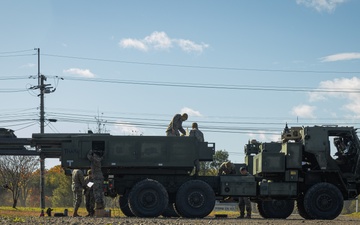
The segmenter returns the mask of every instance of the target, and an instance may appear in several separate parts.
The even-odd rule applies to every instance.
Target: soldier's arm
[[[93,153],[92,149],[88,152],[87,157],[91,162],[93,159]]]
[[[173,127],[177,125],[176,124],[180,121],[181,121],[181,115],[178,114],[174,116],[172,122],[172,129],[176,129]]]
[[[182,126],[181,127],[180,125],[179,130],[183,135],[186,135],[186,131],[184,130]]]

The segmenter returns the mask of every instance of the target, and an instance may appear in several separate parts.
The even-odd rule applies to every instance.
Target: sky
[[[0,126],[14,130],[17,137],[30,138],[32,134],[40,132],[39,114],[40,102],[38,84],[38,72],[45,76],[49,94],[45,94],[45,133],[84,133],[89,129],[119,135],[137,135],[162,136],[173,116],[178,113],[188,113],[189,119],[182,124],[185,129],[191,129],[192,122],[197,122],[207,141],[216,143],[216,150],[227,150],[231,162],[244,163],[244,145],[253,138],[261,142],[278,141],[286,123],[290,126],[339,125],[359,127],[360,107],[360,28],[360,0],[348,0],[228,1],[187,0],[179,1],[156,0],[152,1],[141,0],[75,1],[38,0],[35,5],[32,1],[21,0],[17,1],[3,0],[0,4],[0,83],[0,99]],[[61,163],[57,159],[46,159],[46,169]]]

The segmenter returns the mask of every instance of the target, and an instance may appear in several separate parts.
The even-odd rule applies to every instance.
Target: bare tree
[[[29,184],[31,180],[33,173],[38,167],[38,157],[30,156],[0,156],[0,181],[3,185],[4,188],[6,188],[12,192],[13,204],[12,208],[16,208],[19,198],[23,206],[25,206],[26,199],[28,195],[29,189]]]

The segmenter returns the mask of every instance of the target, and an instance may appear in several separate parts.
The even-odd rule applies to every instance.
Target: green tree
[[[223,162],[228,161],[229,154],[228,153],[226,150],[216,150],[213,159],[213,161],[209,162],[200,162],[200,168],[199,175],[211,176],[216,175],[220,166]]]
[[[73,202],[73,196],[71,188],[71,176],[66,176],[63,169],[62,169],[60,165],[58,165],[54,167],[47,171],[46,181],[46,186],[47,188],[45,192],[49,199],[51,203],[52,207],[63,207],[72,206]]]

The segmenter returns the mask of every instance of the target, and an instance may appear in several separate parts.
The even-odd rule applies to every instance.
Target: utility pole
[[[45,119],[44,112],[44,93],[45,87],[44,82],[45,78],[40,72],[40,48],[36,48],[33,50],[37,50],[38,58],[38,87],[40,91],[39,98],[40,96],[40,133],[43,134],[44,132],[44,123]],[[45,157],[41,152],[40,155],[40,207],[43,211],[45,208],[45,173]]]

